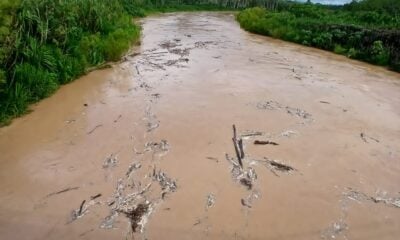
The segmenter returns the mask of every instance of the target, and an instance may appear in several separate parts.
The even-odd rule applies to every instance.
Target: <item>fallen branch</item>
[[[92,133],[98,128],[103,126],[104,125],[100,124],[96,126],[92,129],[92,130],[87,133],[88,135]]]
[[[237,126],[233,125],[233,136],[232,140],[234,145],[236,155],[240,166],[243,168],[243,164],[241,159],[241,155],[239,151],[238,143],[237,138],[236,127]]]
[[[114,123],[116,123],[121,119],[122,115],[120,114],[117,119],[114,120]]]
[[[95,195],[90,197],[91,200],[93,200],[102,196],[102,194],[100,193]]]
[[[68,188],[55,192],[51,193],[46,196],[46,198],[50,197],[54,195],[56,195],[67,192],[72,190],[76,190],[80,188],[78,187],[68,187]]]
[[[269,145],[267,144],[274,145],[279,145],[278,143],[267,140],[268,141],[259,140],[255,140],[254,143],[256,145]]]
[[[243,147],[243,140],[241,139],[239,139],[238,144],[240,152],[240,156],[242,160],[245,156],[244,150]]]

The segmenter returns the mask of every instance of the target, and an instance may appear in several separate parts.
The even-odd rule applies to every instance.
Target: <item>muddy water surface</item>
[[[34,111],[0,130],[0,239],[294,239],[398,239],[400,233],[400,75],[329,53],[247,33],[241,30],[230,13],[180,13],[149,17],[143,20],[143,44],[111,69],[96,71],[60,89],[56,94],[33,107]],[[243,146],[244,155],[240,165],[233,144],[240,150],[239,140]],[[238,131],[233,141],[233,123]],[[269,144],[256,145],[256,140]]]

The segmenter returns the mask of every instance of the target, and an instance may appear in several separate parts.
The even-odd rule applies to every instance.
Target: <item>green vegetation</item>
[[[305,45],[319,48],[327,50],[353,58],[379,65],[387,66],[396,71],[400,71],[400,2],[397,0],[365,0],[360,2],[353,2],[342,7],[336,6],[326,6],[308,3],[304,4],[289,2],[281,2],[275,10],[268,10],[264,8],[253,8],[244,10],[238,14],[237,18],[242,28],[252,32],[269,36]]]
[[[121,56],[132,44],[139,39],[140,28],[133,24],[131,15],[126,12],[119,0],[39,0],[24,0],[20,1],[6,0],[1,0],[0,34],[1,49],[0,56],[1,67],[0,74],[0,122],[5,125],[12,117],[22,115],[27,109],[28,105],[50,95],[62,84],[67,83],[85,73],[88,68],[105,62],[118,60]]]

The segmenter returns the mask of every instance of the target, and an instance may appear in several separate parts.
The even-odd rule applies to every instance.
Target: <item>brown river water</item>
[[[9,126],[0,129],[0,239],[278,239],[400,239],[400,75],[381,68],[351,60],[334,54],[248,33],[240,29],[232,13],[175,13],[149,17],[142,20],[143,34],[141,44],[112,68],[93,72],[72,83],[62,87],[57,93],[33,106],[33,112],[16,120]],[[233,140],[233,123],[238,131]],[[238,160],[234,145],[240,150]],[[241,144],[245,156],[240,156]]]

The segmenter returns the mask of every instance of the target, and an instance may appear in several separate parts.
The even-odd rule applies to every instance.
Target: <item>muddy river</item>
[[[180,13],[148,17],[142,20],[143,36],[140,46],[111,68],[93,72],[72,83],[62,87],[56,94],[34,106],[33,111],[0,130],[0,239],[7,239],[298,239],[400,239],[400,75],[386,70],[329,53],[248,33],[240,29],[232,13]]]

